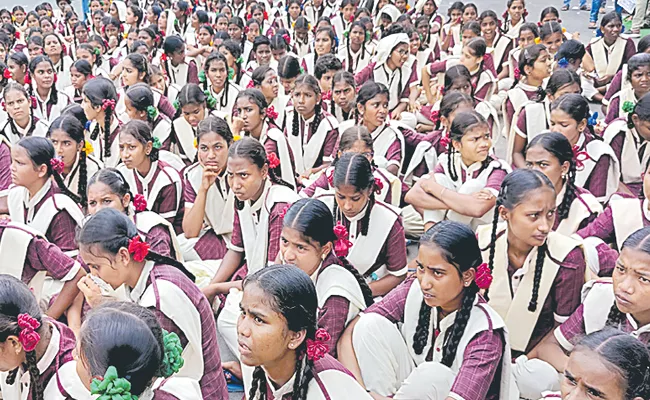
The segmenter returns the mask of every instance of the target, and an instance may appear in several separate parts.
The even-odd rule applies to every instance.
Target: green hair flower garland
[[[180,108],[180,104],[178,100],[174,100],[173,104],[172,102],[174,108],[177,110]]]
[[[138,400],[138,398],[130,393],[131,388],[131,384],[127,379],[118,377],[117,371],[114,366],[110,366],[107,370],[102,381],[96,378],[91,381],[91,394],[100,396],[96,400]]]
[[[206,75],[204,70],[201,70],[198,74],[198,78],[201,83],[205,83],[206,81]]]
[[[156,108],[152,106],[148,106],[146,109],[147,115],[152,119],[154,119],[158,116],[158,112]]]
[[[162,375],[166,378],[178,372],[183,367],[184,363],[182,356],[183,349],[179,338],[176,333],[163,330],[164,350],[163,366],[161,370]]]
[[[622,110],[626,113],[632,113],[635,111],[635,107],[636,107],[635,103],[631,101],[626,101],[623,103]]]
[[[206,102],[208,106],[210,109],[214,109],[216,107],[217,101],[211,94],[209,90],[205,90],[204,93],[206,96]]]
[[[157,137],[153,137],[152,142],[152,147],[155,149],[160,149],[162,146],[160,139]]]
[[[229,68],[228,71],[228,80],[230,81],[234,79],[235,75],[235,70],[233,68]]]

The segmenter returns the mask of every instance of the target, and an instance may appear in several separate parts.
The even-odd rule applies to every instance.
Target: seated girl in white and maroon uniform
[[[408,279],[377,303],[366,310],[350,324],[338,343],[339,358],[369,390],[375,399],[438,399],[461,398],[469,400],[511,398],[510,348],[504,321],[486,302],[478,292],[488,288],[492,279],[490,270],[483,261],[474,232],[463,224],[452,221],[443,221],[431,228],[422,237],[417,259],[417,275]]]
[[[361,400],[372,399],[344,366],[327,353],[329,349],[326,343],[331,335],[322,328],[318,328],[317,319],[318,300],[316,288],[308,275],[294,266],[274,265],[261,270],[244,279],[241,315],[237,322],[238,346],[244,366],[243,372],[249,398],[262,398],[274,399],[299,398],[307,400],[352,398]]]

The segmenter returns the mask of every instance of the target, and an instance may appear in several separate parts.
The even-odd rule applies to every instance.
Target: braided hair
[[[454,266],[457,270],[462,283],[462,274],[472,268],[477,269],[482,262],[481,252],[475,234],[467,225],[453,221],[442,221],[429,229],[420,239],[420,246],[434,249],[439,251],[446,262]],[[445,338],[441,363],[448,367],[452,365],[457,353],[458,346],[464,334],[479,288],[474,280],[470,285],[463,288],[463,295],[461,304],[454,321],[453,325]],[[416,354],[422,354],[430,338],[429,326],[432,309],[423,299],[420,309],[418,321],[413,338],[413,348]],[[422,282],[423,277],[418,266],[418,281]]]
[[[354,147],[357,142],[361,142],[365,148],[372,154],[373,150],[373,139],[368,129],[360,125],[356,125],[348,128],[340,134],[338,150],[330,166],[334,167],[340,158],[338,154],[343,154],[350,151]],[[374,170],[376,167],[371,160],[371,164]]]
[[[286,321],[288,331],[295,332],[306,331],[305,338],[294,351],[296,359],[295,370],[295,378],[292,392],[290,396],[290,400],[307,400],[308,385],[314,376],[314,363],[306,355],[306,339],[314,340],[317,328],[317,312],[318,304],[316,291],[313,283],[307,274],[294,266],[286,265],[275,265],[264,268],[244,279],[243,283],[244,294],[248,286],[253,285],[265,292],[266,297],[271,299],[269,303],[272,309],[283,316]],[[261,365],[255,367],[250,391],[248,395],[250,399],[266,400],[266,375]]]
[[[163,44],[163,48],[164,54],[168,56],[178,51],[183,48],[184,44],[184,40],[180,36],[176,35],[172,35],[165,38]],[[171,77],[169,66],[171,60],[161,60],[162,66],[165,72],[167,77]]]
[[[348,32],[348,36],[346,42],[346,66],[347,71],[351,73],[355,73],[355,67],[359,60],[365,58],[366,54],[366,39],[368,35],[368,32],[365,24],[358,20],[355,20],[351,25]],[[354,62],[352,54],[350,47],[350,41],[351,43],[349,36],[355,28],[359,28],[363,31],[364,39],[361,45],[360,55],[357,59],[357,63]]]
[[[103,208],[87,219],[83,226],[77,233],[76,241],[80,247],[98,246],[102,250],[112,255],[116,255],[120,249],[129,247],[129,241],[138,234],[137,228],[133,221],[125,214],[113,208]],[[178,261],[170,257],[159,254],[149,249],[145,259],[155,263],[169,265],[177,268],[191,280],[194,281],[194,275],[186,269],[184,265]]]
[[[31,136],[36,128],[36,119],[34,111],[31,104],[32,104],[31,97],[23,86],[16,82],[9,82],[3,91],[3,99],[7,99],[8,93],[15,91],[20,92],[25,98],[30,108],[30,127],[28,131],[24,136]],[[9,112],[7,112],[7,118],[12,132],[17,138],[22,136],[19,131],[14,120]]]
[[[31,77],[35,76],[35,72],[40,63],[47,63],[51,68],[54,72],[54,66],[51,60],[46,56],[42,55],[38,55],[32,59],[29,64],[29,69]],[[49,105],[56,105],[58,102],[58,92],[53,81],[52,85],[50,88],[50,96],[46,104]],[[32,85],[28,85],[28,92],[33,96],[35,88]]]
[[[546,88],[546,92],[549,97],[554,97],[557,92],[569,86],[574,86],[574,85],[578,88],[578,92],[580,94],[582,90],[580,77],[574,70],[566,68],[568,69],[558,69],[554,71],[548,80]]]
[[[43,337],[48,328],[44,325],[45,321],[43,317],[37,301],[30,289],[21,281],[9,275],[0,274],[0,343],[5,343],[10,336],[19,337],[21,329],[18,325],[18,316],[25,313],[40,323],[40,328],[36,331]],[[40,379],[40,372],[37,365],[36,351],[32,350],[24,353],[26,361],[23,365],[28,372],[30,377],[30,398],[33,400],[44,400],[43,394],[44,388]],[[19,368],[19,366],[9,372],[6,379],[7,385],[15,385],[16,379]]]
[[[143,74],[142,78],[138,77],[138,81],[148,84],[150,79],[150,71],[149,62],[146,56],[142,54],[138,53],[132,53],[126,56],[125,61],[129,60],[128,61],[135,70],[137,71],[138,75]],[[129,88],[126,86],[125,90]]]
[[[332,80],[332,92],[335,93],[335,87],[338,83],[342,82],[345,86],[350,86],[352,91],[356,92],[356,83],[353,74],[347,71],[337,71]],[[343,120],[347,120],[351,118],[353,113],[354,107],[353,101],[349,103],[350,111],[347,112],[341,108],[341,113],[343,117]],[[332,111],[331,112],[332,115],[336,116],[336,109],[338,106],[336,102],[332,99],[330,106]]]
[[[123,126],[120,132],[120,136],[129,135],[138,141],[143,147],[145,150],[149,143],[152,143],[152,147],[148,157],[151,162],[156,162],[159,158],[159,148],[153,145],[154,141],[151,125],[147,122],[139,120],[131,120]]]
[[[91,186],[98,182],[103,184],[109,188],[112,194],[117,195],[122,202],[124,200],[126,195],[128,194],[129,204],[133,201],[134,197],[128,183],[120,171],[114,168],[104,168],[99,170],[88,180],[87,187],[87,191],[89,191]],[[125,207],[123,212],[127,215],[130,215],[130,207]]]
[[[338,160],[334,169],[333,178],[333,186],[336,192],[340,186],[346,185],[353,186],[358,192],[363,193],[367,191],[369,198],[365,214],[359,223],[361,224],[360,235],[367,236],[369,227],[371,210],[375,203],[375,184],[372,165],[368,159],[362,155],[357,153],[344,153]],[[334,224],[338,221],[339,217],[338,202],[335,200],[333,211]]]
[[[242,70],[242,66],[243,60],[240,60],[242,53],[242,48],[239,43],[231,39],[227,39],[222,42],[219,46],[219,52],[222,48],[229,52],[235,61],[233,67],[235,71],[235,75],[232,79],[236,82],[240,82],[243,73]]]
[[[492,226],[491,237],[489,248],[489,253],[488,266],[492,272],[494,269],[494,259],[496,250],[497,232],[497,226],[501,207],[507,210],[512,210],[528,198],[530,192],[534,190],[546,187],[551,189],[555,193],[554,187],[551,181],[542,173],[538,171],[526,169],[518,169],[507,175],[502,183],[500,191],[497,198]],[[535,267],[532,295],[529,303],[528,310],[532,312],[536,310],[544,260],[547,252],[547,242],[545,241],[537,250],[537,255]]]
[[[534,65],[541,56],[543,52],[547,51],[546,47],[541,44],[534,44],[521,50],[519,57],[518,64],[518,68],[522,77],[527,75],[526,71],[526,67],[534,68]],[[545,98],[546,94],[544,88],[540,85],[537,89],[537,96],[535,101],[540,102]],[[519,82],[519,80],[516,76],[512,87],[514,89]]]
[[[49,128],[47,135],[48,139],[56,131],[62,131],[72,139],[77,145],[81,144],[85,144],[85,130],[83,125],[75,116],[70,113],[64,113],[53,121]],[[87,168],[87,155],[83,149],[78,152],[79,168],[79,175],[77,191],[81,204],[86,204]]]
[[[117,103],[118,98],[116,90],[113,82],[106,78],[102,77],[96,77],[86,82],[82,90],[83,95],[87,97],[93,107],[101,107],[104,113],[103,129],[104,149],[104,158],[111,158],[111,123],[115,109],[114,105],[105,104],[104,100],[111,100]],[[91,140],[96,140],[100,132],[100,121],[97,121],[95,128],[90,136]]]
[[[216,92],[218,88],[214,84],[211,77],[210,72],[211,68],[213,64],[223,63],[223,70],[226,74],[226,78],[224,81],[224,85],[221,89],[223,93],[220,99],[219,104],[220,109],[225,109],[228,104],[229,85],[228,72],[228,64],[225,56],[219,52],[212,52],[206,59],[204,66],[204,71],[206,78],[203,83],[203,89],[208,91],[208,78],[212,84],[213,90]],[[213,68],[221,69],[216,64]]]
[[[256,104],[258,106],[261,120],[260,119],[260,124],[262,124],[266,121],[271,125],[277,127],[277,123],[266,113],[268,104],[264,95],[259,89],[246,89],[241,91],[240,91],[236,99],[235,104],[241,99],[246,99],[251,102]]]
[[[318,80],[312,75],[303,74],[296,78],[294,92],[298,89],[299,86],[306,86],[308,90],[313,92],[316,97],[321,94],[320,86]],[[321,102],[316,102],[314,109],[313,121],[311,125],[314,132],[318,129],[322,116],[322,109]],[[299,117],[299,112],[294,108],[293,112],[292,129],[291,134],[298,137],[300,133],[299,122],[300,118],[304,118],[301,114]]]
[[[483,116],[474,110],[459,112],[455,117],[449,131],[450,139],[447,151],[448,159],[448,167],[450,178],[454,181],[458,181],[459,177],[453,160],[455,152],[457,151],[453,145],[453,142],[461,142],[463,136],[467,133],[479,127],[485,127],[487,132],[489,132],[489,125]],[[492,160],[490,156],[487,156],[482,163],[482,168],[485,168]]]

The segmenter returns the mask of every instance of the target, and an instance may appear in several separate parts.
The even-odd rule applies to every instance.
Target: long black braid
[[[85,204],[87,200],[87,192],[86,194],[87,186],[87,157],[86,153],[83,149],[79,155],[79,176],[77,192],[81,200],[81,204]]]
[[[30,111],[30,127],[27,132],[24,136],[27,137],[32,135],[35,130],[37,122],[35,116],[34,110]],[[7,114],[11,130],[13,134],[20,138],[21,137],[23,136],[18,130],[18,127],[17,127],[13,118]]]
[[[577,189],[575,185],[576,167],[575,162],[572,161],[569,168],[566,179],[566,190],[564,195],[564,199],[558,208],[558,218],[560,222],[568,217],[572,203],[576,199],[577,195]]]
[[[109,105],[108,104],[104,110],[105,115],[104,122],[104,133],[103,131],[104,137],[103,136],[104,144],[104,157],[107,159],[111,157],[111,145],[110,141],[111,135],[111,128],[110,130],[111,122],[111,118],[114,111],[114,107]]]
[[[622,312],[618,308],[615,300],[611,307],[607,318],[606,325],[615,327],[615,328],[619,329],[620,325],[626,320],[626,315]]]
[[[449,171],[450,177],[453,181],[457,181],[458,179],[458,175],[456,171],[455,164],[453,160],[455,153],[455,149],[450,139],[447,150],[448,159],[447,166]]]
[[[540,246],[539,245],[536,261],[534,276],[533,288],[531,297],[528,308],[529,312],[535,312],[537,308],[538,304],[537,305],[540,284],[542,275],[544,260],[546,255],[547,249],[547,242],[543,242],[545,243]]]
[[[465,332],[474,303],[479,289],[475,282],[472,282],[464,291],[461,307],[458,311],[451,329],[451,333],[446,339],[444,343],[443,352],[441,363],[450,368],[456,356],[459,343]]]
[[[501,205],[501,201],[497,200],[494,210],[491,233],[489,251],[488,266],[492,274],[494,270],[494,259],[496,250],[497,232],[497,228],[499,217],[499,208]],[[489,289],[486,289],[484,293],[485,299],[489,301]]]
[[[423,299],[421,306],[419,314],[418,321],[415,332],[413,336],[413,348],[416,354],[421,355],[428,341],[429,337],[429,329],[432,310],[430,306],[429,307]]]

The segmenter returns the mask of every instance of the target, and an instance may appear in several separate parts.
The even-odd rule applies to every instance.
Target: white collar
[[[136,168],[133,169],[133,172],[137,180],[141,182],[143,186],[144,190],[148,192],[148,186],[151,181],[152,181],[155,174],[158,168],[158,161],[152,161],[151,164],[150,169],[146,176],[142,177]]]
[[[48,179],[40,190],[29,200],[29,191],[25,190],[26,196],[23,200],[25,208],[31,209],[35,207],[45,196],[51,188],[52,183],[50,179]]]
[[[344,218],[345,218],[349,221],[355,225],[354,223],[359,221],[365,216],[368,209],[369,204],[369,200],[364,207],[358,214],[353,217],[350,218],[342,214]]]
[[[49,91],[46,98],[44,99],[40,96],[37,90],[34,90],[34,93],[37,99],[42,103],[44,103],[48,101],[51,97],[52,91],[54,89],[54,85]]]
[[[383,124],[379,126],[374,130],[371,133],[371,135],[373,139],[377,139],[381,133],[383,133],[384,130],[387,125],[388,124],[384,123]]]
[[[144,294],[147,287],[147,281],[149,277],[150,273],[155,265],[153,261],[146,261],[140,276],[134,288],[130,289],[129,296],[134,302],[138,303],[141,298]]]
[[[585,144],[586,138],[584,132],[581,132],[575,146],[577,146],[578,149],[582,149]]]
[[[454,324],[455,320],[458,310],[457,310],[449,314],[439,321],[440,332],[445,332]],[[479,299],[478,294],[475,297],[473,304],[474,306],[478,304]],[[437,322],[438,316],[438,308],[436,307],[434,313]],[[444,338],[444,335],[438,337]]]
[[[293,376],[282,386],[276,390],[272,381],[269,379],[268,374],[265,374],[268,386],[271,390],[274,399],[282,399],[284,396],[293,392],[293,388],[296,375],[294,371]],[[304,368],[304,363],[303,366]]]
[[[556,197],[556,207],[559,207],[562,203],[564,199],[566,192],[566,184],[563,184],[562,188]],[[578,197],[578,195],[576,192],[576,197]]]
[[[482,162],[476,162],[468,166],[465,165],[460,154],[456,151],[454,154],[455,164],[459,165],[462,170],[465,171],[465,180],[469,180],[473,179],[473,172],[480,170],[483,164]]]
[[[22,136],[28,135],[27,134],[32,127],[32,118],[30,117],[27,125],[25,128],[21,128],[19,125],[14,122],[14,126],[15,126],[17,132]],[[36,122],[35,120],[34,125],[36,125],[37,121]]]
[[[247,201],[250,205],[251,212],[255,213],[259,211],[265,203],[266,197],[270,188],[272,184],[271,185],[270,179],[266,178],[263,191],[259,198],[253,203],[251,204],[250,200]]]
[[[650,332],[650,324],[645,325],[640,327],[638,326],[638,322],[633,318],[631,314],[626,314],[627,319],[631,326],[633,327],[634,331],[629,334],[637,338],[642,334],[645,333]]]
[[[48,321],[45,322],[51,327],[51,334],[50,341],[45,352],[41,358],[37,363],[37,367],[40,374],[44,374],[46,370],[50,367],[55,360],[59,353],[60,349],[60,341],[61,335],[56,326]],[[25,384],[30,384],[30,374],[24,373],[20,378],[20,383]]]

